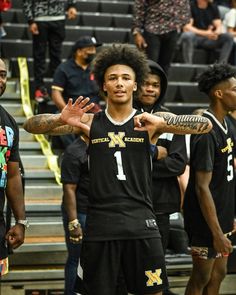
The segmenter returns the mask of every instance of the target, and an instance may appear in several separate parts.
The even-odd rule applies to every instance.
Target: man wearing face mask
[[[100,110],[101,108],[99,104],[100,99],[99,94],[99,90],[97,85],[91,72],[90,64],[96,54],[96,47],[103,45],[96,41],[95,37],[89,36],[81,36],[75,43],[72,47],[71,54],[68,60],[60,64],[57,68],[55,72],[53,77],[52,90],[52,99],[57,107],[59,112],[65,107],[70,97],[74,100],[78,98],[78,96],[89,97],[91,102],[95,103],[94,108],[90,111],[95,112]],[[75,138],[75,136],[70,134],[71,135],[65,135],[58,137],[52,139],[52,145],[56,148],[63,149],[67,147]]]
[[[79,96],[90,97],[90,101],[99,104],[98,87],[95,81],[93,76],[90,72],[90,64],[96,53],[96,48],[102,44],[97,43],[96,38],[89,36],[83,36],[78,39],[75,43],[72,48],[71,57],[66,61],[62,63],[58,66],[56,70],[53,78],[52,89],[52,99],[60,112],[64,108],[67,103],[69,98],[71,98],[74,100]]]

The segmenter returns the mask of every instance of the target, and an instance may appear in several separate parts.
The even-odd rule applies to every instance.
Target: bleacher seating
[[[26,186],[26,209],[32,226],[27,233],[26,243],[15,252],[10,261],[13,271],[1,283],[6,286],[4,290],[8,290],[9,285],[13,286],[17,280],[21,284],[26,281],[44,281],[44,285],[51,280],[57,282],[57,289],[63,287],[63,267],[65,262],[66,254],[60,209],[62,190],[56,182],[53,174],[49,169],[45,156],[42,154],[40,145],[33,136],[25,132],[21,127],[25,119],[20,101],[19,84],[19,71],[17,63],[17,56],[23,56],[27,58],[31,90],[33,82],[32,37],[28,30],[28,26],[25,20],[22,9],[22,0],[12,0],[13,5],[12,9],[2,15],[7,35],[0,43],[2,57],[8,59],[11,76],[8,86],[8,90],[1,99],[1,102],[15,116],[20,127],[20,150],[25,168]],[[98,0],[79,0],[77,6],[79,12],[77,18],[72,21],[66,21],[66,38],[63,44],[62,59],[66,59],[70,53],[71,47],[78,38],[83,35],[93,35],[106,46],[113,42],[127,42],[133,44],[133,37],[130,31],[132,20],[133,0],[116,1]],[[169,72],[169,83],[165,99],[166,106],[175,113],[182,114],[190,113],[197,108],[205,108],[209,105],[206,96],[199,92],[196,83],[196,76],[206,67],[207,53],[201,50],[195,50],[194,65],[187,65],[181,64],[181,55],[178,50]],[[167,261],[167,267],[171,276],[170,285],[178,290],[184,288],[191,266],[190,261],[176,256],[176,266],[172,260]],[[49,88],[52,81],[52,77],[47,77],[46,82]],[[24,265],[23,277],[19,270]],[[13,293],[1,293],[8,295],[14,295],[13,291],[9,291]],[[178,259],[182,259],[182,263],[178,263]]]

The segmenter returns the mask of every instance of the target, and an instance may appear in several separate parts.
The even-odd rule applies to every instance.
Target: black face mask
[[[86,59],[85,57],[85,62],[88,64],[90,64],[94,58],[95,56],[95,54],[89,54],[88,54]]]

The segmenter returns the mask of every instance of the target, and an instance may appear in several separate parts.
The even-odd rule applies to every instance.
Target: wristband
[[[151,155],[153,159],[157,159],[158,155],[158,149],[156,145],[154,144],[150,144],[150,147]]]
[[[29,227],[29,223],[28,220],[24,219],[26,220],[16,220],[16,223],[14,224],[20,224],[24,226],[25,228],[25,229]]]
[[[73,220],[68,223],[68,227],[69,231],[74,231],[72,230],[76,229],[81,226],[78,220],[79,219],[75,219]]]

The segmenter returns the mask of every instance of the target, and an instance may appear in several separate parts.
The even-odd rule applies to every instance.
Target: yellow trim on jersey
[[[26,58],[22,57],[18,57],[18,64],[20,72],[20,83],[21,97],[24,114],[25,114],[26,118],[33,116],[33,113],[30,100],[29,84],[29,80],[27,63]],[[60,177],[61,179],[60,169],[58,165],[57,156],[53,154],[50,143],[48,141],[45,136],[41,134],[36,134],[38,135],[34,135],[36,139],[40,144],[44,155],[47,157],[47,162],[50,170],[54,172],[55,177],[56,181],[60,186],[61,184]]]
[[[53,85],[52,84],[51,89],[57,90],[62,92],[65,90],[63,88],[55,85]]]

